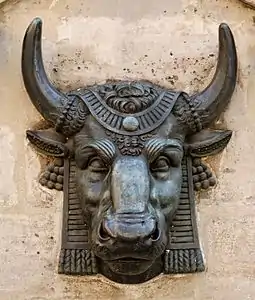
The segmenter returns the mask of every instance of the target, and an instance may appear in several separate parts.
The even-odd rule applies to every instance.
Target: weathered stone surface
[[[130,1],[48,1],[32,1],[24,0],[14,6],[7,7],[1,11],[0,62],[1,95],[0,129],[7,128],[12,137],[12,152],[6,145],[1,151],[1,169],[3,164],[13,169],[13,180],[2,175],[0,202],[4,202],[2,191],[14,198],[10,205],[0,207],[1,231],[0,243],[1,249],[0,286],[0,299],[34,299],[70,300],[93,299],[162,299],[193,300],[254,299],[255,292],[254,277],[255,249],[254,244],[255,194],[254,161],[255,129],[254,119],[255,113],[254,97],[255,89],[255,58],[253,12],[237,1],[198,1],[194,0],[172,1],[139,1],[130,6]],[[190,276],[161,276],[150,282],[136,286],[125,286],[113,283],[100,276],[89,278],[72,278],[58,275],[56,268],[60,243],[62,198],[54,196],[59,192],[49,191],[39,185],[38,180],[42,160],[26,143],[24,133],[27,128],[35,125],[34,121],[40,119],[24,90],[20,72],[20,57],[21,43],[26,27],[36,15],[44,19],[43,51],[46,68],[52,79],[60,88],[69,89],[96,82],[102,82],[108,78],[145,78],[178,90],[183,89],[191,93],[202,88],[210,81],[214,71],[217,49],[217,26],[225,19],[235,34],[239,59],[239,82],[234,96],[222,122],[234,133],[229,145],[223,154],[209,161],[219,179],[219,186],[209,194],[202,194],[198,206],[200,235],[203,248],[206,253],[207,272]],[[9,139],[5,129],[4,138],[1,134],[1,145]]]
[[[17,200],[17,192],[14,174],[15,160],[15,156],[14,141],[15,137],[13,132],[6,126],[1,126],[0,131],[0,179],[5,178],[5,180],[0,180],[0,207],[7,207],[15,205]]]

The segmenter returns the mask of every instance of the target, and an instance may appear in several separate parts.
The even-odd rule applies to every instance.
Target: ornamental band
[[[122,283],[139,283],[144,282],[160,274],[203,272],[205,268],[197,231],[194,196],[195,190],[206,189],[216,184],[209,166],[202,162],[202,158],[217,154],[226,147],[231,137],[232,131],[212,129],[214,123],[226,108],[235,89],[237,72],[237,59],[235,43],[232,33],[227,24],[223,23],[219,25],[219,50],[217,67],[212,81],[203,91],[191,96],[184,92],[170,90],[146,81],[113,81],[106,84],[89,86],[65,93],[59,91],[48,79],[43,65],[41,46],[42,22],[39,18],[35,18],[28,27],[23,40],[22,59],[22,72],[25,88],[34,106],[51,127],[43,130],[27,130],[27,137],[31,143],[41,154],[52,156],[54,161],[41,176],[40,183],[46,187],[64,191],[64,196],[61,252],[59,256],[59,273],[75,275],[91,275],[100,273],[114,281]]]

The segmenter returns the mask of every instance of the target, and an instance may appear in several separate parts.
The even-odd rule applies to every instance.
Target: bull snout
[[[153,241],[158,240],[160,236],[160,231],[150,203],[150,179],[148,169],[148,165],[145,159],[141,157],[124,156],[119,158],[114,164],[111,177],[111,186],[112,208],[102,222],[99,232],[101,238],[109,239],[113,239],[125,241],[132,241],[141,240],[149,244]]]
[[[118,215],[110,216],[103,220],[99,229],[99,235],[102,240],[114,239],[114,240],[130,242],[140,241],[144,243],[148,246],[153,242],[158,240],[160,237],[160,231],[157,223],[155,219],[151,215],[131,214],[122,214]]]

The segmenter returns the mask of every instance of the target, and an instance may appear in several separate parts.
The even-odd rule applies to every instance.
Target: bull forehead
[[[91,115],[86,119],[85,124],[81,131],[75,136],[75,142],[76,146],[79,146],[89,144],[91,140],[110,140],[122,155],[128,155],[137,156],[141,154],[144,148],[148,141],[157,139],[164,140],[168,140],[177,141],[181,144],[183,143],[184,137],[181,133],[178,133],[175,117],[171,113],[167,119],[160,127],[153,131],[147,134],[130,136],[115,133],[110,131],[106,129]]]
[[[125,85],[120,92],[115,85],[115,89],[109,91],[102,93],[99,91],[92,89],[88,89],[85,91],[74,93],[77,96],[83,99],[91,115],[105,128],[111,132],[118,134],[130,136],[143,135],[148,133],[158,128],[167,118],[171,112],[181,92],[167,91],[154,91],[154,89],[145,87],[140,85],[141,89],[137,94],[137,88]]]
[[[168,91],[150,83],[136,82],[118,82],[104,85],[95,86],[85,89],[79,90],[74,94],[85,102],[90,115],[85,121],[82,133],[90,139],[101,139],[106,138],[112,141],[123,155],[140,155],[146,141],[155,137],[168,138],[170,137],[175,138],[174,133],[178,132],[178,125],[175,118],[171,112],[181,92]]]

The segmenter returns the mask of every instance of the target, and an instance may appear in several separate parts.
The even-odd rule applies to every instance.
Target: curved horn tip
[[[226,30],[231,31],[231,30],[228,24],[223,22],[223,23],[220,24],[219,27],[220,30],[224,30],[225,31]]]
[[[233,43],[234,41],[234,39],[233,34],[228,24],[224,23],[221,23],[219,26],[219,35],[220,39],[231,39]]]
[[[30,26],[33,25],[35,26],[42,25],[42,19],[40,17],[36,17],[31,21]]]
[[[29,25],[26,31],[26,35],[31,32],[36,32],[37,36],[39,32],[40,34],[42,27],[42,20],[38,17],[37,17],[33,19]]]

